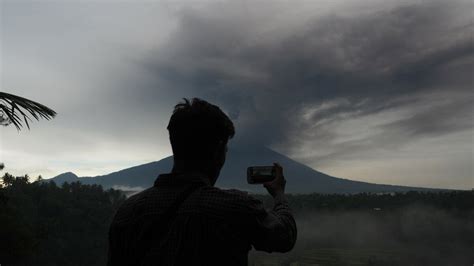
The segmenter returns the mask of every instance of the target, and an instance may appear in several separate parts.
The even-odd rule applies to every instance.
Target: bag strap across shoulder
[[[151,224],[149,228],[150,230],[147,234],[143,236],[145,241],[147,244],[147,250],[142,250],[142,254],[145,258],[143,262],[147,261],[146,256],[154,254],[148,254],[150,251],[158,249],[166,239],[166,236],[170,228],[172,223],[177,215],[178,210],[185,201],[187,199],[200,187],[203,185],[201,184],[192,183],[182,192],[179,195],[166,211],[159,217],[155,218],[150,221]]]

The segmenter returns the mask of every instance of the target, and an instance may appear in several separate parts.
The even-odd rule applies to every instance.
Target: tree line
[[[359,210],[388,211],[396,210],[411,205],[421,205],[449,211],[462,211],[474,210],[474,191],[470,190],[442,190],[438,191],[415,191],[391,193],[370,193],[348,194],[317,194],[319,193],[307,194],[287,195],[289,203],[293,210],[297,212],[301,211],[305,212],[310,211],[322,211],[326,210],[330,211]],[[258,194],[253,196],[258,198],[264,202],[266,206],[271,206],[272,200],[271,196]]]
[[[0,265],[106,265],[108,227],[114,214],[118,207],[126,198],[121,191],[110,189],[105,191],[100,185],[85,185],[78,182],[61,184],[63,186],[58,186],[53,182],[42,182],[40,177],[36,182],[29,182],[29,176],[15,177],[7,173],[2,178],[2,185],[0,189]]]
[[[122,191],[111,189],[105,190],[99,185],[86,185],[79,182],[65,183],[59,186],[52,181],[42,180],[40,176],[36,181],[30,182],[28,176],[15,177],[7,173],[1,178],[0,190],[0,265],[106,265],[108,227],[115,212],[127,197]],[[352,212],[359,211],[397,216],[397,211],[408,206],[428,206],[455,214],[461,221],[469,220],[474,210],[474,191],[442,191],[440,192],[418,192],[378,194],[366,193],[351,195],[328,195],[320,194],[288,195],[290,206],[296,213],[297,220],[305,214],[337,213],[345,215]],[[270,196],[254,195],[270,207],[272,200]],[[305,232],[303,220],[301,220],[301,233]],[[335,240],[329,237],[324,243]],[[314,223],[323,221],[319,217]],[[308,238],[312,231],[308,229]],[[301,236],[300,243],[305,237]]]

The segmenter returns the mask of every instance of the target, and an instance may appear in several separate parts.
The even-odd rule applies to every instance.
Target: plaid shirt
[[[286,252],[292,249],[296,240],[296,224],[284,197],[276,197],[273,210],[267,211],[263,206],[262,202],[239,190],[226,190],[213,187],[206,177],[196,174],[189,175],[163,174],[156,179],[154,186],[127,199],[118,210],[110,227],[109,236],[109,254],[108,265],[206,265],[248,265],[248,253],[252,246],[257,250],[272,252]],[[166,212],[181,198],[182,202],[175,210]],[[179,196],[188,193],[187,197]]]

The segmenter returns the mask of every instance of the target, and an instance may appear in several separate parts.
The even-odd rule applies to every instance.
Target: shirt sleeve
[[[251,244],[256,250],[271,252],[288,252],[294,247],[297,236],[297,230],[295,221],[288,204],[286,197],[283,195],[279,195],[274,198],[274,205],[272,210],[270,211],[265,210],[262,202],[256,199],[253,200],[253,207],[256,215],[254,217],[251,227],[252,227],[250,236]]]

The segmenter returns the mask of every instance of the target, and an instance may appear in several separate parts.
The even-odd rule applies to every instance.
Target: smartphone
[[[276,171],[275,166],[253,166],[247,168],[247,182],[250,184],[260,184],[274,180],[276,176]]]

